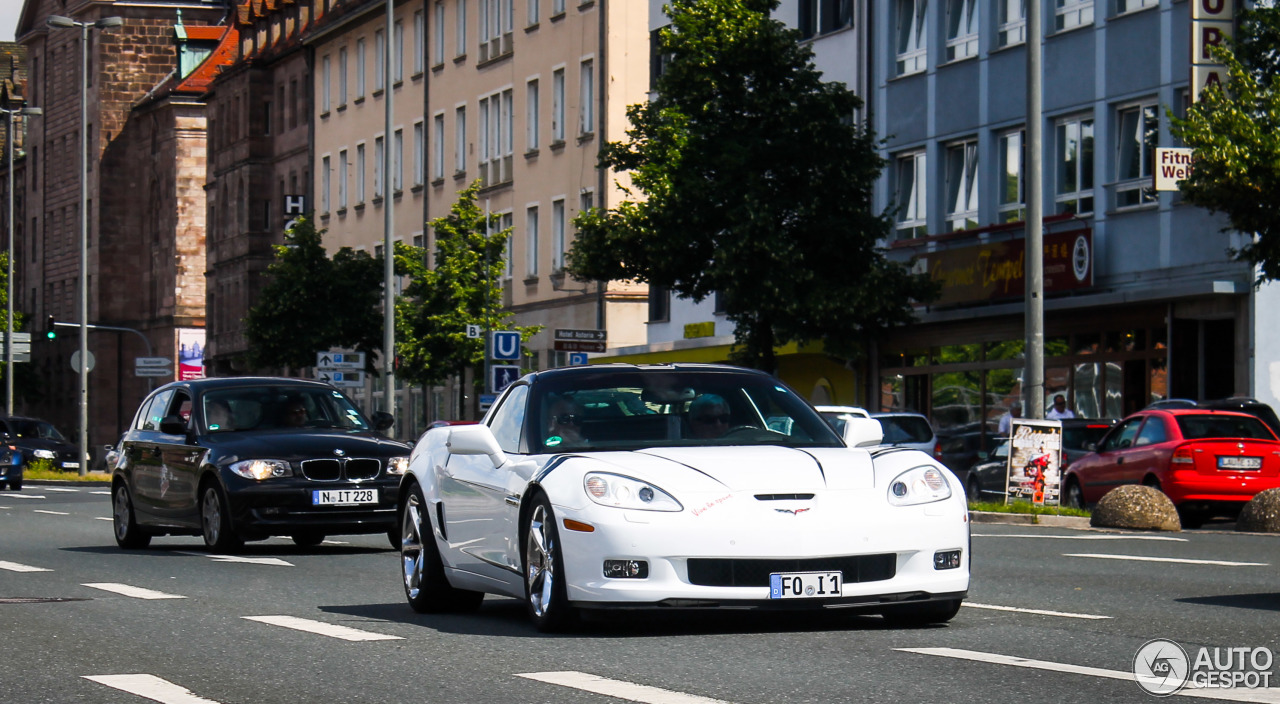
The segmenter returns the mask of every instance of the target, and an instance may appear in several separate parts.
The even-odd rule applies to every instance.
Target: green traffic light
[[[52,330],[48,330],[46,334],[47,339],[52,340],[56,339],[57,335],[56,331]]]

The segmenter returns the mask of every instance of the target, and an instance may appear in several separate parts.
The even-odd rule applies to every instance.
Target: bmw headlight
[[[241,460],[227,466],[236,475],[249,479],[262,480],[271,478],[292,476],[293,472],[290,463],[286,461],[266,459]]]
[[[593,472],[586,475],[584,479],[584,488],[587,494],[595,503],[606,506],[629,509],[676,512],[684,509],[678,501],[661,489],[645,482],[619,475]]]
[[[389,457],[387,464],[387,470],[389,475],[403,475],[407,471],[409,464],[409,456]]]
[[[889,485],[888,500],[891,505],[900,506],[916,505],[940,501],[951,497],[951,488],[943,473],[939,468],[925,465],[913,468],[899,475]]]
[[[56,454],[54,451],[43,449],[37,449],[32,452],[36,458],[45,459],[56,459]]]

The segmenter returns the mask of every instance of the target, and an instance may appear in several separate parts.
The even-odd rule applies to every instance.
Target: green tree
[[[884,165],[871,133],[852,119],[862,102],[842,84],[822,81],[811,51],[796,32],[769,17],[779,0],[673,0],[665,7],[672,24],[659,32],[659,47],[666,61],[654,101],[628,107],[628,141],[603,146],[601,165],[631,172],[631,185],[644,199],[622,202],[615,210],[583,212],[574,222],[580,231],[568,255],[569,271],[578,279],[642,281],[699,301],[719,291],[727,317],[736,325],[735,362],[773,371],[776,345],[822,339],[828,353],[847,358],[856,356],[868,335],[913,318],[909,301],[931,299],[935,286],[885,257],[875,243],[891,233],[892,217],[872,211],[872,189]]]
[[[337,347],[366,352],[367,369],[372,369],[372,353],[381,349],[383,267],[380,259],[344,246],[330,258],[322,246],[323,231],[318,231],[310,218],[301,218],[285,235],[286,244],[274,246],[275,258],[266,273],[270,280],[244,320],[249,344],[249,362],[256,367],[287,367],[298,368],[314,366],[316,351]]]
[[[1187,202],[1227,215],[1231,229],[1253,236],[1253,240],[1231,254],[1259,267],[1258,283],[1280,278],[1280,212],[1274,195],[1280,191],[1280,99],[1276,83],[1280,74],[1280,8],[1262,7],[1240,13],[1239,33],[1230,47],[1216,48],[1213,54],[1227,65],[1229,78],[1223,89],[1216,86],[1206,88],[1188,109],[1184,120],[1170,114],[1173,134],[1196,151],[1192,175],[1179,186]]]
[[[511,228],[499,229],[499,216],[485,214],[476,202],[479,186],[478,181],[460,192],[449,214],[430,223],[436,237],[435,266],[429,268],[425,249],[398,243],[395,250],[397,270],[410,279],[397,303],[397,352],[400,362],[400,375],[409,382],[426,385],[439,384],[472,368],[477,388],[484,384],[485,344],[483,338],[467,338],[467,326],[476,324],[483,330],[518,330],[525,341],[541,330],[541,326],[519,327],[511,325],[512,315],[501,307],[501,282],[506,266],[506,249],[510,240]]]

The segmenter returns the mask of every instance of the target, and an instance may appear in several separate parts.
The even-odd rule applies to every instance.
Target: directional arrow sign
[[[361,370],[365,365],[365,352],[343,352],[323,351],[317,353],[317,359],[316,368],[323,369],[338,370],[342,369]]]
[[[364,384],[364,371],[349,371],[317,370],[317,380],[329,383],[337,387],[348,388],[362,387]]]
[[[135,377],[174,377],[174,371],[167,367],[135,367]]]
[[[169,358],[161,357],[137,357],[135,360],[135,366],[139,368],[146,367],[167,367],[173,363]]]

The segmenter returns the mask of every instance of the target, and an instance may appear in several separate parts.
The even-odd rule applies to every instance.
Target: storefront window
[[[988,343],[986,345],[986,360],[1019,360],[1024,358],[1025,340],[1017,339],[1019,340],[1010,340]]]
[[[1097,354],[1101,348],[1101,333],[1082,333],[1075,336],[1075,354]]]
[[[965,371],[934,374],[932,380],[931,415],[936,430],[940,433],[962,427],[979,426],[982,415],[982,404],[980,372]]]

